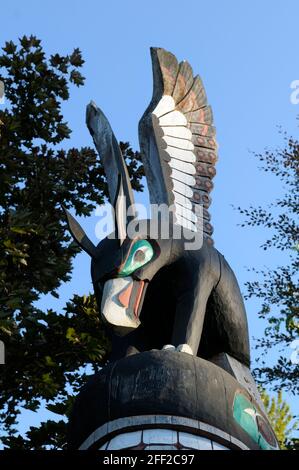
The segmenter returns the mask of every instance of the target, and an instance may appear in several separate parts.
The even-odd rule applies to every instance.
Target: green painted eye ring
[[[118,275],[123,277],[128,276],[132,273],[146,264],[153,258],[154,252],[152,245],[146,240],[139,240],[134,243],[131,249],[130,253],[123,267]]]

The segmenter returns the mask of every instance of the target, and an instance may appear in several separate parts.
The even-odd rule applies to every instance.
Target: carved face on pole
[[[116,277],[106,280],[103,286],[101,306],[101,311],[104,318],[112,325],[130,329],[135,328],[140,325],[139,314],[145,290],[146,281],[133,279],[132,274],[152,260],[154,254],[154,250],[152,244],[147,240],[136,240],[128,247],[126,255],[122,263],[117,270]]]

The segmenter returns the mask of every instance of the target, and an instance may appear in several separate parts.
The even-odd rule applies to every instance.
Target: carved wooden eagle
[[[236,278],[223,256],[214,248],[211,236],[212,230],[208,211],[217,155],[217,147],[211,109],[207,102],[206,94],[201,80],[198,75],[194,76],[191,66],[185,61],[179,63],[173,54],[159,48],[151,48],[153,70],[153,97],[139,124],[140,145],[150,196],[151,203],[173,208],[173,226],[183,228],[182,238],[157,236],[153,237],[146,224],[139,223],[143,228],[135,238],[128,235],[128,221],[136,219],[133,195],[126,165],[108,120],[100,109],[92,101],[87,108],[87,123],[105,170],[111,202],[115,209],[115,225],[116,239],[107,237],[95,246],[72,216],[67,212],[70,230],[76,240],[92,258],[91,268],[94,287],[101,315],[112,328],[115,355],[119,357],[131,350],[144,351],[153,348],[170,348],[207,358],[212,357],[219,353],[227,353],[245,364],[249,365],[249,343],[245,308]],[[186,248],[185,239],[191,234],[204,236],[196,249]],[[123,335],[118,341],[116,335]]]

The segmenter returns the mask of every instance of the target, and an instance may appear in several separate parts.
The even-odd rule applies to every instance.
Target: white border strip
[[[198,430],[199,431],[207,432],[213,436],[217,436],[228,443],[231,443],[236,446],[241,450],[249,450],[249,448],[243,443],[227,433],[215,427],[194,419],[176,416],[166,415],[143,415],[139,416],[135,416],[117,419],[104,424],[91,433],[89,437],[83,442],[79,448],[79,450],[87,450],[95,443],[105,436],[107,436],[113,432],[118,431],[124,431],[129,428],[136,428],[143,429],[143,425],[159,425],[160,427],[164,425],[171,426],[174,430],[178,425],[188,429],[189,432],[196,431],[199,436]]]

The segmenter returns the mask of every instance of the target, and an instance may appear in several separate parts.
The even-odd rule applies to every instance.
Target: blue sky
[[[257,161],[249,151],[261,151],[266,147],[274,147],[281,143],[276,125],[281,125],[296,136],[298,132],[296,119],[299,107],[290,103],[291,82],[299,78],[298,53],[298,29],[299,3],[295,0],[274,1],[202,0],[153,0],[149,1],[125,0],[95,1],[59,0],[28,0],[24,2],[12,0],[1,8],[0,44],[7,40],[15,40],[24,34],[34,34],[41,39],[47,53],[69,53],[75,46],[80,48],[86,61],[83,70],[86,80],[85,88],[73,89],[71,100],[62,107],[73,132],[67,146],[80,146],[93,145],[85,124],[85,105],[93,98],[109,118],[118,139],[130,142],[134,148],[138,148],[137,124],[151,98],[152,82],[149,46],[158,46],[170,50],[181,60],[186,58],[204,81],[209,101],[213,109],[219,147],[219,159],[211,210],[216,246],[225,256],[235,271],[242,289],[249,275],[246,267],[266,268],[285,261],[280,253],[262,251],[259,247],[267,235],[264,230],[252,230],[239,228],[240,216],[232,207],[265,204],[276,198],[282,192],[278,180],[259,171]],[[74,293],[84,294],[91,290],[88,256],[80,253],[75,261],[72,281],[62,287],[58,302],[48,296],[39,303],[43,307],[62,308],[66,300]],[[257,319],[257,301],[246,302],[251,337],[263,335],[263,323]],[[81,222],[90,236],[96,241],[94,231],[98,218],[93,216]],[[294,399],[288,396],[294,412],[299,412]],[[145,193],[137,198],[141,202],[148,199]],[[36,419],[28,414],[27,425]]]

